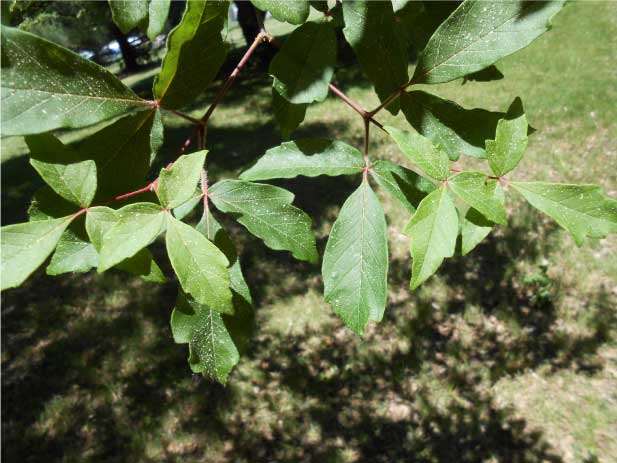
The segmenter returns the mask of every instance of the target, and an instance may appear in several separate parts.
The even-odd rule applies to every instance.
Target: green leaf
[[[411,133],[392,127],[387,126],[386,130],[398,145],[400,149],[409,159],[429,176],[438,180],[444,180],[450,175],[450,161],[447,154],[440,145],[435,146],[429,139],[416,133]]]
[[[151,109],[151,104],[140,98],[107,70],[58,45],[21,30],[2,26],[1,30],[2,68],[1,96],[2,100],[1,136],[36,134],[60,128],[76,128],[88,126],[136,109],[142,110]]]
[[[107,207],[101,206],[89,208],[86,217],[86,230],[92,244],[97,251],[100,251],[103,241],[103,236],[118,222],[120,215],[117,211]],[[155,262],[151,253],[148,249],[144,248],[139,251],[133,256],[126,259],[114,266],[119,269],[140,277],[146,281],[160,283],[165,283],[166,279],[161,269]],[[96,266],[98,266],[98,257],[97,262]]]
[[[411,239],[410,251],[413,260],[412,267],[411,290],[415,289],[432,275],[439,267],[445,258],[453,256],[455,249],[459,226],[456,208],[445,187],[443,185],[423,199],[415,213],[406,227],[405,232]]]
[[[343,31],[345,37],[353,49],[366,75],[375,86],[375,90],[380,100],[383,101],[408,81],[407,69],[408,65],[407,55],[396,31],[393,10],[390,2],[361,0],[343,2],[343,13],[345,24]],[[398,112],[398,101],[396,100],[386,108],[394,114]]]
[[[254,312],[252,299],[249,288],[242,273],[240,262],[238,258],[235,246],[220,224],[208,209],[206,210],[196,228],[218,247],[226,256],[231,264],[229,268],[230,278],[230,286],[233,296],[234,316],[223,315],[224,321],[237,348],[240,353],[244,352],[248,346],[254,326]]]
[[[504,225],[507,223],[507,218],[505,208],[502,201],[494,197],[494,188],[487,175],[480,172],[468,172],[459,172],[448,179],[447,184],[453,192],[469,205],[474,208],[491,221]]]
[[[325,22],[318,23],[308,22],[297,28],[292,33],[285,41],[282,47],[271,62],[269,72],[274,79],[273,86],[279,94],[293,104],[301,104],[324,100],[328,94],[328,86],[332,77],[336,60],[337,45],[334,30]]]
[[[200,202],[202,202],[204,195],[200,188],[195,188],[192,195],[190,199],[185,202],[177,207],[173,209],[173,213],[174,217],[180,220],[184,219],[187,215],[191,213]]]
[[[270,12],[275,19],[297,25],[304,23],[307,19],[309,14],[309,2],[306,0],[251,0],[254,6],[260,10]]]
[[[162,140],[159,134],[159,112],[151,111],[128,116],[121,119],[86,138],[77,148],[82,159],[92,159],[96,163],[97,171],[97,192],[95,196],[95,202],[103,201],[144,186],[146,175],[149,171],[150,165],[161,145]]]
[[[481,0],[467,0],[460,5],[438,28],[428,42],[419,59],[412,81],[417,84],[422,83],[433,84],[447,82],[480,70],[494,63],[498,60],[523,48],[548,29],[551,18],[563,7],[564,0],[544,2],[531,2],[519,0],[511,1],[489,2]]]
[[[171,316],[171,327],[175,343],[189,343],[189,364],[192,371],[196,373],[200,373],[222,384],[226,383],[229,373],[238,362],[240,355],[223,317],[220,313],[210,309],[207,305],[201,304],[181,292],[179,296]]]
[[[262,239],[267,246],[275,250],[288,250],[298,259],[315,263],[318,259],[314,235],[311,230],[311,218],[301,210],[291,205],[295,195],[284,189],[269,185],[248,182],[237,180],[223,180],[209,188],[209,195],[216,207],[221,211],[237,215],[237,220],[248,229],[250,233]]]
[[[462,245],[462,254],[465,255],[472,251],[491,231],[495,224],[474,208],[469,208],[466,213],[461,225]],[[493,193],[493,197],[504,205],[505,197],[503,189],[497,180],[491,179],[488,184]]]
[[[535,182],[510,182],[509,185],[522,195],[532,206],[554,219],[558,224],[569,232],[579,246],[583,244],[585,237],[598,238],[604,237],[608,234],[617,232],[617,201],[605,196],[598,185],[581,185]]]
[[[334,311],[348,327],[358,334],[362,335],[369,320],[382,321],[387,299],[387,281],[388,259],[387,228],[384,211],[382,207],[367,181],[363,181],[357,190],[346,200],[332,228],[324,253],[322,269],[325,300],[332,305]]]
[[[229,6],[229,1],[205,1],[199,0],[187,2],[187,6],[181,21],[168,35],[167,44],[167,52],[163,60],[160,71],[154,80],[153,93],[156,99],[164,108],[177,109],[193,103],[196,97],[203,93],[216,76],[226,57],[227,49],[222,32],[226,25]]]
[[[91,203],[97,190],[97,182],[96,163],[91,160],[81,160],[78,153],[62,144],[58,139],[48,133],[32,137],[25,137],[32,157],[30,163],[50,187],[61,196],[71,202],[82,207],[88,207]]]
[[[478,158],[487,157],[484,148],[486,139],[493,138],[499,119],[510,118],[509,114],[501,112],[493,112],[478,108],[466,109],[453,102],[422,91],[412,91],[401,94],[401,108],[407,120],[417,131],[431,140],[436,144],[441,144],[452,160],[458,159],[461,154]],[[509,112],[522,105],[518,97],[510,106]]]
[[[429,193],[435,189],[434,184],[417,173],[399,165],[386,160],[377,160],[371,164],[371,168],[370,173],[377,183],[402,204],[409,212],[413,213],[422,199]]]
[[[57,275],[70,272],[85,272],[97,267],[98,263],[98,254],[93,244],[89,242],[87,235],[84,228],[84,217],[80,216],[66,229],[59,240],[54,253],[49,264],[46,269],[47,275]]]
[[[272,109],[283,138],[289,138],[290,134],[303,122],[306,114],[307,104],[293,104],[289,102],[278,93],[276,89],[272,88]]]
[[[115,223],[108,231],[103,234],[100,250],[100,255],[98,271],[102,272],[118,264],[124,260],[135,255],[139,251],[152,243],[165,228],[166,219],[165,214],[161,206],[151,203],[134,203],[117,210],[118,217]]]
[[[169,215],[166,239],[167,251],[172,265],[185,292],[189,294],[198,302],[206,305],[213,310],[223,313],[233,313],[232,294],[230,289],[229,262],[225,255],[201,233],[194,228],[174,218]]]
[[[197,152],[182,156],[168,169],[163,167],[160,172],[157,194],[163,206],[169,209],[178,207],[190,199],[194,194],[196,185],[199,181],[201,177],[201,172],[206,158],[207,150],[203,150]]]
[[[245,281],[242,273],[235,246],[223,228],[208,208],[204,213],[199,223],[197,224],[196,229],[212,242],[224,253],[231,265],[229,268],[230,276],[230,286],[234,295],[234,307],[236,312],[243,309],[237,303],[236,295],[242,300],[244,304],[252,305],[252,299],[249,288]]]
[[[138,27],[147,32],[148,37],[153,40],[162,32],[168,15],[170,0],[135,0],[125,1],[109,0],[113,20],[118,26],[123,33],[127,34],[133,29]]]
[[[527,147],[528,137],[527,139],[528,125],[525,115],[511,120],[502,119],[498,123],[494,140],[486,140],[486,150],[488,163],[496,176],[500,177],[513,170],[518,164],[522,158]]]
[[[46,185],[36,191],[34,195],[28,211],[29,220],[34,221],[47,220],[59,218],[75,214],[79,209],[78,207],[63,198],[53,191],[49,186]]]
[[[335,176],[342,175],[351,175],[361,173],[364,168],[364,161],[362,153],[355,148],[343,142],[324,139],[315,139],[305,138],[284,143],[277,147],[271,148],[258,160],[256,164],[240,175],[240,179],[253,181],[277,178],[293,178],[299,175],[310,177],[325,175]]]
[[[35,271],[45,260],[55,248],[63,232],[74,218],[74,215],[56,219],[35,221],[5,226],[1,230],[1,289],[3,290],[21,285],[31,273]]]

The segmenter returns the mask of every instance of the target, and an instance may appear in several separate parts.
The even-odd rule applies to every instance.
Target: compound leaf
[[[169,215],[166,237],[166,247],[173,268],[184,291],[192,296],[198,303],[203,304],[218,312],[227,313],[233,313],[232,294],[230,289],[229,262],[223,252],[196,229],[174,218]]]
[[[429,193],[435,189],[434,184],[417,173],[399,165],[386,160],[377,160],[372,163],[370,173],[377,183],[402,204],[409,212],[413,213],[422,199]]]
[[[427,175],[438,180],[444,180],[450,175],[450,161],[447,154],[440,145],[435,146],[428,138],[416,133],[411,133],[392,127],[387,126],[386,130],[397,144],[402,152],[417,166],[424,171]]]
[[[582,245],[586,237],[599,238],[604,237],[608,234],[617,232],[617,201],[605,196],[598,185],[582,185],[536,182],[510,182],[509,185],[522,195],[532,206],[551,217],[573,237],[577,245]]]
[[[447,183],[451,190],[465,202],[475,209],[491,221],[504,225],[507,223],[506,211],[502,201],[494,197],[495,189],[486,174],[479,172],[459,172],[448,179]]]
[[[518,164],[522,158],[527,147],[528,137],[527,139],[528,126],[525,114],[519,117],[511,120],[502,119],[498,123],[494,140],[486,140],[486,150],[488,163],[496,176],[500,177],[513,170]]]
[[[102,272],[133,256],[142,249],[152,243],[165,228],[165,214],[161,206],[151,203],[135,203],[126,206],[116,211],[117,219],[112,227],[102,235],[98,271]]]
[[[1,95],[2,101],[1,136],[36,134],[60,128],[76,128],[88,126],[136,109],[140,110],[151,109],[151,105],[139,97],[106,69],[64,48],[22,30],[1,26],[2,70]]]
[[[89,207],[95,195],[97,187],[97,178],[96,165],[93,160],[81,160],[78,153],[62,144],[59,140],[50,134],[43,134],[25,138],[30,149],[31,157],[30,163],[50,187],[62,197],[75,204],[82,207]]]
[[[63,232],[74,218],[73,215],[56,219],[35,221],[5,226],[1,230],[1,286],[2,290],[19,286],[33,272],[42,264],[55,248]]]
[[[275,19],[297,25],[304,23],[308,17],[309,13],[309,2],[306,0],[251,0],[251,3],[260,10],[270,12]]]
[[[410,250],[413,261],[412,267],[411,290],[415,289],[432,275],[439,267],[445,258],[453,256],[455,249],[459,226],[456,208],[446,189],[443,185],[431,193],[422,200],[417,210],[406,227],[405,232],[411,239]]]
[[[408,62],[404,47],[396,32],[393,10],[390,2],[359,0],[343,2],[343,13],[345,24],[343,31],[345,37],[353,49],[362,68],[370,80],[375,86],[375,91],[382,102],[409,80],[407,70]],[[388,110],[396,114],[399,108],[397,100],[387,106]]]
[[[368,320],[381,321],[384,313],[387,299],[387,280],[388,260],[387,227],[383,209],[367,181],[363,181],[357,190],[346,200],[332,228],[324,254],[322,269],[325,300],[332,305],[334,311],[348,327],[358,334],[363,335]]]
[[[249,169],[241,174],[240,179],[253,181],[280,178],[293,178],[299,175],[310,177],[325,175],[335,176],[342,175],[351,175],[361,173],[364,168],[364,161],[362,153],[354,147],[339,141],[324,139],[315,139],[305,138],[283,143],[279,146],[270,149]]]
[[[229,6],[229,1],[210,1],[198,0],[187,2],[187,6],[181,21],[169,34],[167,40],[167,52],[162,62],[161,69],[154,82],[153,93],[156,99],[164,108],[177,109],[192,103],[199,94],[203,92],[216,76],[226,57],[227,49],[222,32],[226,25]]]
[[[562,7],[565,1],[531,2],[520,0],[493,2],[488,2],[481,0],[467,0],[460,5],[439,27],[429,40],[420,57],[412,81],[416,83],[436,84],[450,81],[485,68],[498,60],[523,48],[549,28],[551,19]]]
[[[238,180],[224,180],[212,186],[209,190],[209,195],[216,207],[221,211],[237,215],[237,220],[242,224],[254,235],[262,239],[267,246],[276,250],[288,250],[298,259],[315,263],[318,258],[314,236],[311,230],[311,220],[309,216],[291,204],[294,198],[292,193],[284,189],[269,185],[254,183]]]
[[[269,71],[274,79],[273,86],[280,95],[293,104],[305,104],[324,100],[328,93],[328,86],[333,75],[337,49],[335,33],[331,26],[324,22],[319,23],[308,22],[294,30],[271,62]]]
[[[194,196],[196,184],[199,182],[207,151],[203,150],[197,152],[182,156],[168,169],[163,167],[160,172],[157,194],[163,206],[169,209],[178,207],[188,201]]]

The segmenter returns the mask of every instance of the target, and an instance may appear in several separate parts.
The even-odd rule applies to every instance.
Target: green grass
[[[418,292],[409,293],[408,240],[400,232],[408,217],[401,208],[381,193],[388,218],[391,254],[389,303],[383,323],[370,326],[363,340],[346,330],[323,301],[319,269],[270,250],[231,221],[224,222],[241,247],[242,262],[257,305],[257,328],[248,351],[224,388],[189,374],[186,346],[173,344],[168,321],[176,294],[174,284],[158,286],[114,272],[50,277],[39,270],[23,287],[2,294],[2,454],[8,461],[117,462],[247,462],[251,461],[398,462],[612,462],[617,460],[617,343],[617,237],[593,241],[578,249],[564,232],[513,197],[509,203],[510,227],[500,227],[470,256],[451,259]],[[617,6],[613,3],[571,3],[555,20],[553,30],[522,51],[499,62],[506,79],[489,83],[451,83],[430,89],[465,106],[504,110],[515,96],[522,96],[531,123],[536,129],[517,178],[600,183],[612,197],[617,197],[617,89],[615,82]],[[263,71],[251,65],[214,115],[208,136],[211,178],[234,176],[267,149],[281,142],[270,108],[270,81]],[[28,151],[20,138],[2,139],[2,213],[5,224],[24,219],[30,194],[40,185],[24,154]],[[279,182],[296,193],[296,203],[312,215],[321,250],[340,205],[358,180],[318,178]],[[307,119],[295,136],[330,136],[361,147],[363,122],[339,100],[331,98],[309,109]],[[336,84],[365,107],[375,107],[377,100],[356,66],[346,66],[336,71]],[[164,156],[171,159],[190,128],[182,120],[165,114],[166,134]],[[404,161],[394,144],[375,129],[371,151],[375,156]],[[156,69],[124,79],[146,96]],[[186,111],[199,117],[212,99],[219,82]],[[60,134],[66,142],[78,141],[95,128]],[[380,121],[405,128],[404,118],[379,114]]]

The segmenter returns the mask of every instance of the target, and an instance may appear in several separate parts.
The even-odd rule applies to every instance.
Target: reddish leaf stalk
[[[219,91],[214,101],[201,119],[202,125],[206,125],[210,117],[216,108],[220,103],[227,92],[230,89],[238,75],[248,60],[260,44],[266,37],[261,31],[243,56],[224,84]]]
[[[207,174],[206,170],[202,168],[201,175],[201,189],[203,193],[203,199],[204,209],[206,212],[209,210],[208,191],[208,187]]]

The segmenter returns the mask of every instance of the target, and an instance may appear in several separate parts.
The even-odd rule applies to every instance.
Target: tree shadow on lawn
[[[560,461],[539,432],[527,429],[526,423],[496,403],[489,387],[501,377],[548,365],[554,369],[593,366],[593,356],[616,323],[601,309],[609,300],[600,292],[590,304],[598,307],[593,333],[570,340],[555,329],[559,317],[549,299],[533,299],[535,288],[521,285],[522,276],[510,267],[513,254],[532,262],[543,249],[524,240],[525,231],[514,227],[481,245],[470,257],[450,260],[438,274],[450,291],[444,303],[435,304],[433,296],[423,292],[392,297],[383,323],[371,327],[363,340],[353,335],[333,318],[320,329],[293,335],[267,332],[261,312],[265,304],[322,289],[318,267],[294,261],[286,253],[269,251],[237,225],[224,220],[243,249],[241,260],[257,301],[258,327],[248,351],[225,388],[189,374],[186,345],[173,345],[168,320],[175,298],[175,285],[151,285],[117,274],[45,277],[40,270],[24,287],[3,294],[3,383],[2,411],[3,455],[7,460],[42,461],[169,461],[183,456],[210,462],[213,448],[221,461],[313,461],[321,457],[330,462],[353,456],[359,461],[483,461],[491,457],[508,462]],[[329,196],[302,195],[302,206],[315,213],[319,225],[354,187],[355,180],[325,179],[317,191],[329,191]],[[405,259],[391,262],[391,293],[407,292],[409,261]],[[295,284],[281,288],[280,282],[291,277]],[[309,188],[299,180],[292,189]],[[475,318],[470,316],[470,307],[477,307]]]

